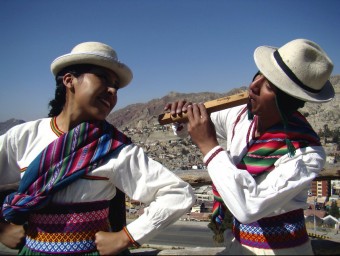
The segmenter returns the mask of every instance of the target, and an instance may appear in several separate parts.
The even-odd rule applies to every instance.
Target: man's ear
[[[63,77],[63,83],[66,87],[67,88],[72,89],[73,87],[73,82],[74,76],[70,73],[66,73]]]

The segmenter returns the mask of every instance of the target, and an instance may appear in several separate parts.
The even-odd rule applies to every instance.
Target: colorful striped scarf
[[[51,198],[53,193],[65,187],[79,178],[87,174],[100,165],[111,153],[125,145],[131,143],[128,137],[127,137],[106,121],[92,123],[84,122],[68,132],[64,134],[47,146],[32,162],[26,170],[24,175],[21,180],[18,191],[7,196],[2,207],[2,214],[6,220],[16,224],[24,224],[30,212],[40,209],[47,205]]]
[[[248,149],[247,154],[243,157],[241,161],[237,166],[238,168],[247,170],[250,174],[255,175],[261,174],[263,172],[269,171],[273,168],[275,161],[279,159],[282,156],[288,153],[288,147],[285,140],[289,139],[293,145],[295,149],[302,148],[309,146],[320,146],[320,140],[318,136],[304,117],[299,112],[295,112],[289,120],[286,128],[284,130],[282,124],[278,124],[273,126],[257,139],[254,142]]]
[[[246,170],[254,176],[273,170],[275,162],[282,156],[289,153],[288,147],[286,141],[287,139],[291,141],[295,149],[302,148],[309,146],[320,146],[320,139],[308,122],[299,112],[295,112],[288,120],[288,125],[285,127],[280,123],[273,126],[251,144],[248,146],[248,150],[238,165],[237,163],[237,168]],[[212,189],[214,194],[214,203],[213,208],[212,221],[208,226],[215,232],[214,239],[219,242],[223,242],[223,233],[226,228],[225,217],[225,213],[227,209],[213,183]],[[244,114],[245,112],[240,113]]]

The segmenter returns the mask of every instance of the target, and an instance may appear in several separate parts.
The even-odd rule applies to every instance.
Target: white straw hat
[[[303,39],[297,39],[289,42],[280,48],[277,48],[269,46],[261,46],[256,49],[254,53],[254,59],[257,66],[261,73],[272,83],[277,87],[286,93],[294,97],[304,101],[315,102],[326,102],[331,100],[334,96],[334,89],[329,79],[333,69],[333,64],[331,60],[319,45],[309,40]]]
[[[114,49],[107,45],[99,42],[85,42],[77,45],[72,49],[71,53],[66,54],[59,57],[54,60],[51,64],[51,69],[52,73],[56,76],[61,70],[68,66],[79,64],[90,64],[106,68],[113,71],[118,76],[119,80],[119,86],[120,88],[124,87],[129,84],[133,77],[132,72],[129,67],[119,61],[116,53]]]

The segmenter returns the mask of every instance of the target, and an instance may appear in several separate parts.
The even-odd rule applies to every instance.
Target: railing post
[[[316,236],[316,215],[315,217],[316,211],[316,205],[317,199],[315,195],[314,200],[314,233]]]

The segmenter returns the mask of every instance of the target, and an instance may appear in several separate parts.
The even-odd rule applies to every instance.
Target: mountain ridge
[[[13,127],[19,124],[25,123],[25,121],[24,120],[14,119],[16,118],[12,118],[4,122],[0,122],[0,135],[1,135],[7,132],[7,130],[8,130]]]
[[[141,128],[146,126],[151,125],[157,124],[158,120],[158,115],[162,114],[164,106],[168,103],[180,99],[184,99],[195,102],[204,102],[215,99],[234,94],[239,93],[246,90],[246,87],[239,87],[241,88],[236,88],[226,93],[205,92],[195,93],[189,93],[171,92],[161,98],[153,99],[145,103],[138,103],[129,105],[121,109],[117,110],[113,112],[107,117],[107,121],[111,123],[119,129],[123,129],[127,127],[136,127]]]

